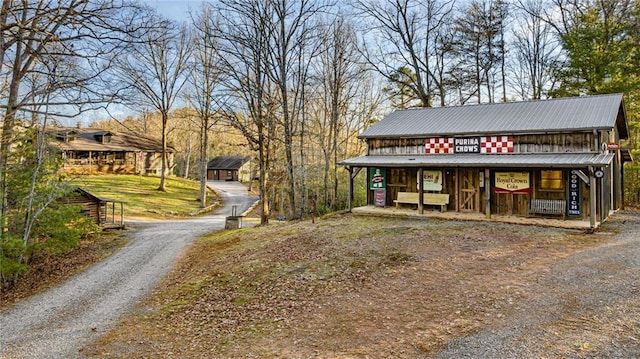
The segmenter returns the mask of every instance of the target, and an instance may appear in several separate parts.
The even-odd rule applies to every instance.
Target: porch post
[[[363,168],[364,167],[358,167],[354,169],[350,167],[347,167],[347,168],[349,172],[349,179],[348,208],[348,212],[351,212],[352,208],[352,204],[354,197],[354,180],[356,176],[360,173]],[[369,200],[369,196],[368,183],[369,179],[367,178],[367,201]],[[368,177],[368,169],[367,171],[367,175]],[[368,201],[367,204],[369,203]]]
[[[460,211],[460,198],[459,179],[459,170],[457,167],[455,170],[455,185],[454,183],[455,189],[455,211],[458,212]]]
[[[345,168],[347,169],[349,173],[348,190],[348,201],[347,212],[350,213],[352,209],[353,193],[353,184],[352,167],[349,166]]]
[[[423,196],[424,185],[423,182],[423,168],[419,168],[418,171],[418,195],[419,193],[418,207],[419,213],[422,214],[424,213]]]
[[[625,162],[621,161],[620,166],[620,172],[619,177],[620,175],[619,187],[618,187],[614,189],[615,192],[620,194],[620,203],[618,203],[618,207],[622,210],[626,209],[625,208],[625,201],[624,180],[624,167]]]
[[[486,168],[484,172],[484,178],[485,200],[485,211],[486,217],[487,219],[491,219],[491,190],[490,173],[490,169]]]

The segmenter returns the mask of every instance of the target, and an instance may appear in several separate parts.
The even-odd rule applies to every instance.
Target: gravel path
[[[638,303],[640,296],[640,212],[622,212],[615,215],[613,220],[603,225],[602,232],[611,231],[614,240],[609,244],[568,257],[550,268],[548,273],[532,286],[530,299],[514,306],[515,315],[508,316],[500,326],[483,330],[475,334],[449,343],[446,349],[438,354],[438,358],[640,358],[640,307]]]
[[[230,182],[209,182],[211,186],[225,197],[225,206],[212,215],[195,219],[129,223],[135,228],[130,234],[132,239],[129,244],[108,258],[83,272],[62,285],[30,298],[9,309],[0,312],[0,358],[81,358],[80,349],[94,339],[103,334],[148,293],[171,268],[184,249],[200,235],[224,228],[225,217],[231,214],[231,208],[235,205],[239,215],[258,199],[248,195],[245,187],[238,183]]]

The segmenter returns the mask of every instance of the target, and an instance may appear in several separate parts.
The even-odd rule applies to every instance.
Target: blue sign
[[[568,216],[577,217],[581,217],[581,180],[579,176],[574,173],[570,173],[569,177],[567,203],[567,212]]]

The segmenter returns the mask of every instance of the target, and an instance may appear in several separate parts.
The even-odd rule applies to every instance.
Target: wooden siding
[[[531,135],[514,136],[514,153],[567,153],[576,152],[581,153],[598,151],[599,149],[594,148],[593,133],[577,133],[574,134]]]
[[[74,204],[82,206],[82,213],[94,220],[96,224],[101,224],[104,220],[104,205],[101,201],[91,197],[78,192],[74,192],[63,199],[63,203],[68,204]]]
[[[590,132],[582,132],[584,133],[562,134],[553,134],[519,135],[513,136],[514,148],[513,153],[578,153],[595,152],[599,150],[595,148],[594,135]],[[368,139],[368,155],[391,155],[414,154],[425,154],[425,138],[416,138],[414,139]],[[602,137],[608,138],[608,134]]]

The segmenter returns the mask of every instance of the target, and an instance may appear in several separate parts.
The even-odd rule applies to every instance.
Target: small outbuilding
[[[444,211],[475,212],[493,215],[531,216],[589,220],[592,228],[607,217],[611,211],[623,207],[623,163],[631,160],[630,151],[622,148],[620,141],[629,138],[629,133],[622,94],[613,94],[534,101],[435,108],[424,108],[395,111],[361,133],[359,137],[367,142],[366,155],[347,159],[341,162],[350,172],[349,210],[352,206],[354,178],[364,169],[368,188],[366,204],[380,206],[412,206],[422,213],[426,207]]]
[[[77,204],[82,207],[81,211],[88,217],[94,220],[94,222],[104,228],[124,228],[124,206],[122,202],[112,199],[101,198],[84,189],[78,187],[72,192],[61,200],[64,204]]]
[[[236,181],[247,182],[251,180],[251,162],[249,156],[218,156],[209,161],[207,168],[207,180],[226,181]]]

